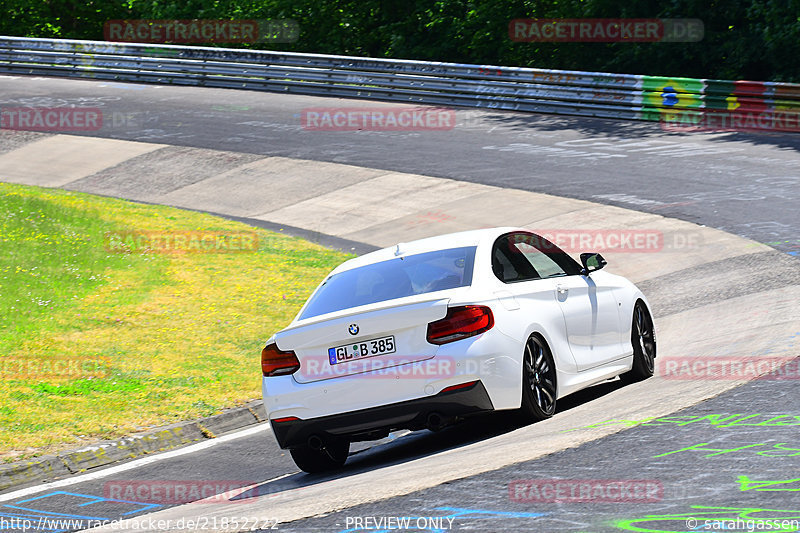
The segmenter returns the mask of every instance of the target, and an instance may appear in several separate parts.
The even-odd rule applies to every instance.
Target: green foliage
[[[297,43],[247,45],[278,50],[550,68],[709,78],[800,81],[800,0],[545,0],[143,0],[89,0],[81,3],[68,0],[0,0],[4,15],[0,21],[0,34],[39,37],[102,39],[103,22],[110,19],[276,19],[293,18],[300,24],[301,34]],[[705,23],[705,39],[697,43],[516,43],[508,38],[508,23],[512,18],[699,18]]]
[[[100,219],[98,210],[79,202],[67,205],[27,195],[18,189],[3,186],[0,190],[0,315],[13,318],[0,322],[0,343],[21,344],[32,332],[41,330],[44,324],[56,330],[61,329],[53,317],[60,311],[71,307],[78,301],[107,284],[113,271],[136,268],[145,271],[151,287],[161,283],[166,262],[163,257],[127,254],[109,254],[103,247],[104,232],[118,228]]]

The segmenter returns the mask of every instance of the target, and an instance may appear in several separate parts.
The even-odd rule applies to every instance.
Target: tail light
[[[473,306],[469,305],[449,308],[446,316],[442,319],[428,324],[427,335],[427,341],[432,344],[440,345],[456,341],[480,334],[492,328],[495,323],[491,309],[485,306]]]
[[[269,420],[272,423],[281,423],[298,421],[301,420],[297,417],[291,416],[287,417],[279,418]]]
[[[442,390],[440,394],[443,393],[451,392],[457,390],[464,389],[470,387],[474,385],[479,382],[476,379],[475,381],[449,386]]]
[[[291,374],[300,369],[300,363],[293,351],[281,351],[274,342],[266,346],[262,351],[261,357],[262,373],[265,377]]]

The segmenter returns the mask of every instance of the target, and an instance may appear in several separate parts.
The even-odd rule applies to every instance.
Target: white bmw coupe
[[[488,411],[516,409],[533,422],[553,416],[559,398],[616,376],[634,382],[653,376],[656,341],[651,311],[644,294],[626,278],[600,271],[607,263],[599,253],[583,253],[580,264],[552,243],[529,231],[513,228],[493,228],[439,236],[393,246],[347,261],[332,271],[310,297],[290,325],[269,338],[262,352],[263,399],[279,447],[288,449],[297,465],[306,472],[320,472],[344,465],[352,441],[381,439],[396,429],[439,429],[469,415]]]

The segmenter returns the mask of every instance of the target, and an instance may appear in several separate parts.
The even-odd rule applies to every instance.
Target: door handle
[[[557,291],[559,295],[565,295],[567,294],[569,289],[568,288],[561,285],[557,285]]]

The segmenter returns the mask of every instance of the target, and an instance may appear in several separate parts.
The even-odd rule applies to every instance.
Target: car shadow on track
[[[437,453],[462,447],[508,433],[529,425],[521,420],[515,412],[502,411],[473,417],[434,433],[427,430],[394,434],[388,438],[366,446],[356,443],[351,446],[351,453],[345,466],[327,474],[310,474],[299,472],[264,482],[230,500],[239,501],[267,495],[278,497],[283,491],[295,491],[327,481],[347,477],[381,468],[405,463]],[[616,379],[590,387],[559,400],[556,416],[625,387],[622,381]]]

